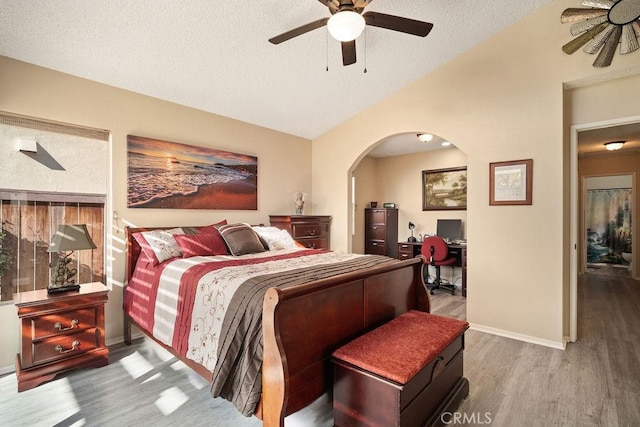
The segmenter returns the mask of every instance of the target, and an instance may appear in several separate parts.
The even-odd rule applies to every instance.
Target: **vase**
[[[304,206],[306,197],[306,194],[302,192],[294,192],[293,194],[293,198],[295,213],[297,215],[302,215],[304,210]]]

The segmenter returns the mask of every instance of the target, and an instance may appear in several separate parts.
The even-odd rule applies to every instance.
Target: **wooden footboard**
[[[333,351],[350,340],[412,309],[429,312],[430,308],[428,295],[422,279],[422,258],[416,258],[392,265],[334,277],[287,289],[269,289],[265,295],[263,316],[264,354],[262,373],[262,407],[263,425],[270,427],[284,425],[284,417],[310,404],[330,387],[331,375],[330,357]]]

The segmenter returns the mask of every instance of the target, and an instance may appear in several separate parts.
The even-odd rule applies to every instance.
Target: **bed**
[[[130,344],[132,324],[188,365],[212,384],[212,395],[227,398],[245,415],[256,414],[266,426],[282,426],[286,415],[292,414],[313,402],[331,387],[330,355],[338,347],[409,310],[430,311],[429,298],[422,279],[423,258],[401,261],[374,255],[370,256],[288,247],[273,247],[258,234],[265,252],[204,256],[185,250],[182,256],[154,262],[147,257],[148,248],[138,240],[142,234],[167,232],[167,227],[128,228],[126,232],[126,283],[124,293],[125,342]],[[215,310],[198,308],[191,301],[212,301],[209,287],[213,283],[226,289],[238,289],[237,294],[227,297],[224,310],[211,314]],[[176,323],[163,332],[164,320],[149,320],[145,315],[167,305],[173,317],[190,319],[186,324]],[[197,289],[189,296],[175,294],[170,302],[149,302],[168,292],[159,284],[167,274],[174,289]],[[174,227],[176,240],[190,239],[188,234],[207,233],[210,227]],[[211,341],[215,334],[217,342],[215,350],[202,351],[198,346],[200,342]],[[257,376],[251,384],[237,384],[238,379]],[[209,320],[201,321],[203,310],[211,315]],[[242,396],[240,405],[235,401],[236,393]],[[195,330],[202,335],[192,339]],[[217,327],[203,331],[216,322]],[[238,291],[247,287],[252,291]],[[244,224],[242,228],[255,228]]]

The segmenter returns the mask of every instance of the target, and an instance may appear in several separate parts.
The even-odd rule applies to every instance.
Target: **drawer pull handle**
[[[310,230],[309,233],[309,235],[314,236],[316,233],[316,231],[314,230]]]
[[[79,341],[75,340],[72,342],[72,346],[70,349],[64,350],[62,346],[61,345],[57,345],[55,346],[55,350],[62,354],[68,353],[74,351],[80,345]]]
[[[65,331],[73,329],[77,326],[79,322],[76,318],[71,321],[71,325],[68,327],[62,327],[62,325],[59,321],[54,324],[54,328],[59,330],[60,331]]]

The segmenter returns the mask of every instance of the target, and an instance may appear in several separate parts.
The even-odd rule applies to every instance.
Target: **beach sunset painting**
[[[206,209],[243,210],[257,210],[257,157],[214,149],[129,135],[127,135],[128,166],[128,191],[127,206],[133,208]]]

